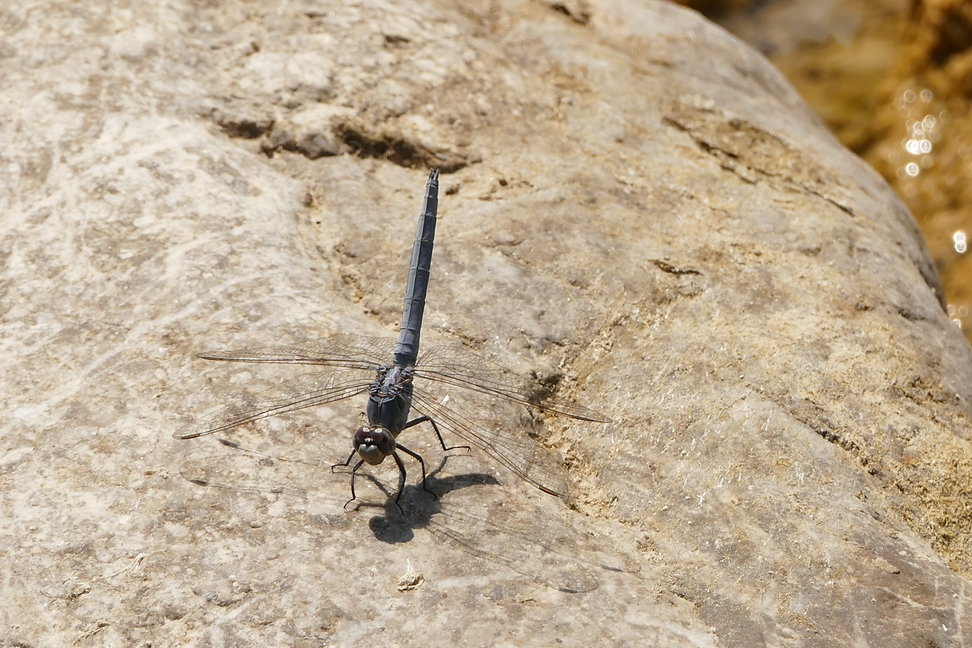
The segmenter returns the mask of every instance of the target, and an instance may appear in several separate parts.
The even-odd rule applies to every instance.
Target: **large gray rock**
[[[938,280],[909,213],[876,175],[838,145],[764,59],[692,13],[657,2],[323,3],[81,3],[9,2],[2,15],[2,123],[0,388],[5,406],[0,463],[2,643],[16,645],[370,645],[945,646],[972,642],[966,579],[972,570],[971,352],[941,308]],[[613,417],[607,425],[548,419],[542,441],[562,456],[573,486],[572,509],[478,456],[443,458],[429,434],[408,437],[429,461],[440,502],[421,497],[412,467],[404,520],[383,507],[385,493],[362,479],[360,509],[346,513],[347,478],[326,468],[346,456],[362,402],[350,401],[259,423],[231,437],[250,452],[204,439],[176,442],[171,433],[224,400],[270,387],[289,371],[203,363],[192,355],[201,349],[322,337],[337,332],[394,336],[415,215],[428,166],[445,171],[426,339],[462,343],[527,375],[563,376],[559,391]],[[381,483],[394,486],[394,467],[375,472]]]

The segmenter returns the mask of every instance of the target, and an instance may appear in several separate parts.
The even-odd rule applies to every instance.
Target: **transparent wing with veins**
[[[580,420],[606,422],[610,420],[597,412],[568,401],[545,398],[544,389],[535,381],[524,378],[457,345],[434,346],[421,355],[414,372],[414,392],[412,406],[416,413],[433,419],[440,428],[481,451],[539,489],[561,497],[567,496],[567,482],[558,459],[529,436],[524,429],[522,406],[564,415]],[[367,393],[379,367],[390,365],[395,342],[384,338],[338,335],[316,342],[271,348],[201,353],[201,358],[234,362],[311,365],[321,367],[319,371],[283,381],[270,392],[239,400],[218,411],[200,425],[177,433],[176,438],[188,439],[224,431],[264,418],[345,399]]]
[[[447,439],[447,443],[466,443],[482,452],[510,470],[519,477],[543,491],[566,499],[568,495],[567,480],[559,456],[543,447],[528,435],[524,428],[530,425],[530,421],[523,421],[524,416],[508,403],[498,402],[487,403],[478,394],[473,398],[479,401],[478,405],[468,402],[469,394],[457,394],[455,398],[439,397],[416,385],[413,396],[413,409],[435,421]],[[488,407],[493,413],[485,418],[478,415]]]
[[[595,422],[610,422],[609,418],[598,412],[569,401],[547,398],[543,388],[537,381],[525,378],[492,361],[477,355],[460,345],[436,345],[420,356],[415,376],[465,389],[489,394],[543,411],[558,413],[576,419]]]
[[[396,341],[385,338],[347,335],[334,335],[317,342],[302,343],[278,347],[207,352],[197,354],[203,359],[239,362],[285,364],[304,364],[374,371],[380,365],[390,363]]]
[[[354,396],[367,393],[373,376],[365,372],[357,372],[350,379],[345,372],[318,372],[303,375],[283,381],[267,392],[261,392],[249,397],[243,397],[218,410],[199,424],[177,432],[174,436],[179,439],[189,439],[226,431],[244,424],[272,416],[347,399]]]

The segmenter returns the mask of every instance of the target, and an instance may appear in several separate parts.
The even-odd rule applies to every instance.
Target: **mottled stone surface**
[[[507,645],[756,646],[961,645],[972,641],[966,590],[972,567],[971,351],[942,309],[939,283],[910,215],[878,176],[839,146],[765,60],[696,15],[668,4],[648,2],[281,3],[84,3],[21,1],[1,11],[0,219],[0,388],[6,411],[0,437],[0,625],[5,643],[27,646]],[[433,438],[408,438],[429,462],[439,502],[408,488],[405,519],[381,507],[386,497],[374,482],[361,481],[362,508],[346,513],[347,478],[326,468],[346,456],[362,402],[348,401],[259,423],[232,435],[245,451],[205,439],[179,442],[170,435],[225,399],[271,387],[287,370],[210,364],[192,357],[198,350],[350,333],[395,335],[409,247],[427,167],[444,170],[427,339],[460,342],[527,375],[563,376],[559,391],[613,417],[604,425],[549,418],[539,436],[563,461],[575,495],[570,509],[477,455],[443,458]],[[393,486],[393,466],[374,475]]]

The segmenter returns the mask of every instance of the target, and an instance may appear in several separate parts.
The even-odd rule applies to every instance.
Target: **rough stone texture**
[[[946,646],[972,643],[966,588],[972,570],[970,413],[972,352],[941,309],[939,283],[910,216],[878,176],[838,145],[764,59],[687,10],[653,2],[270,3],[86,3],[23,1],[3,8],[0,233],[0,388],[6,407],[0,449],[0,630],[5,644],[22,646],[309,645]],[[263,388],[285,373],[206,364],[191,355],[203,348],[345,333],[394,334],[415,211],[429,164],[445,171],[428,337],[464,342],[522,372],[565,373],[562,392],[614,417],[608,426],[549,419],[544,441],[564,455],[576,496],[571,510],[476,456],[442,458],[430,440],[414,442],[435,468],[436,503],[408,490],[406,520],[382,510],[383,491],[364,484],[365,507],[344,513],[348,479],[325,468],[346,453],[360,404],[347,402],[259,424],[232,437],[250,453],[206,440],[179,443],[170,437],[188,417],[235,395]]]

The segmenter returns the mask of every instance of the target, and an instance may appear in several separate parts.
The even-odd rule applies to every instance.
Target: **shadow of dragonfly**
[[[453,456],[444,456],[440,464],[427,474],[428,485],[439,497],[433,496],[417,485],[406,486],[401,497],[401,507],[389,498],[384,505],[364,503],[358,504],[358,510],[379,508],[384,512],[371,517],[368,526],[376,539],[389,544],[407,543],[415,537],[416,531],[426,531],[445,544],[494,564],[500,564],[534,582],[565,593],[585,593],[599,588],[598,574],[610,572],[637,573],[641,570],[636,562],[598,546],[597,539],[576,530],[562,516],[570,513],[523,502],[514,507],[503,505],[507,498],[494,476],[481,473],[439,476]],[[326,504],[336,511],[341,499],[303,484],[322,484],[322,473],[331,471],[329,465],[297,458],[271,454],[247,448],[234,441],[220,438],[218,442],[228,449],[225,453],[186,460],[179,470],[183,478],[201,487],[223,489],[240,494],[275,495]],[[390,496],[388,489],[378,478],[366,476],[374,485]],[[488,490],[501,491],[491,495]]]

